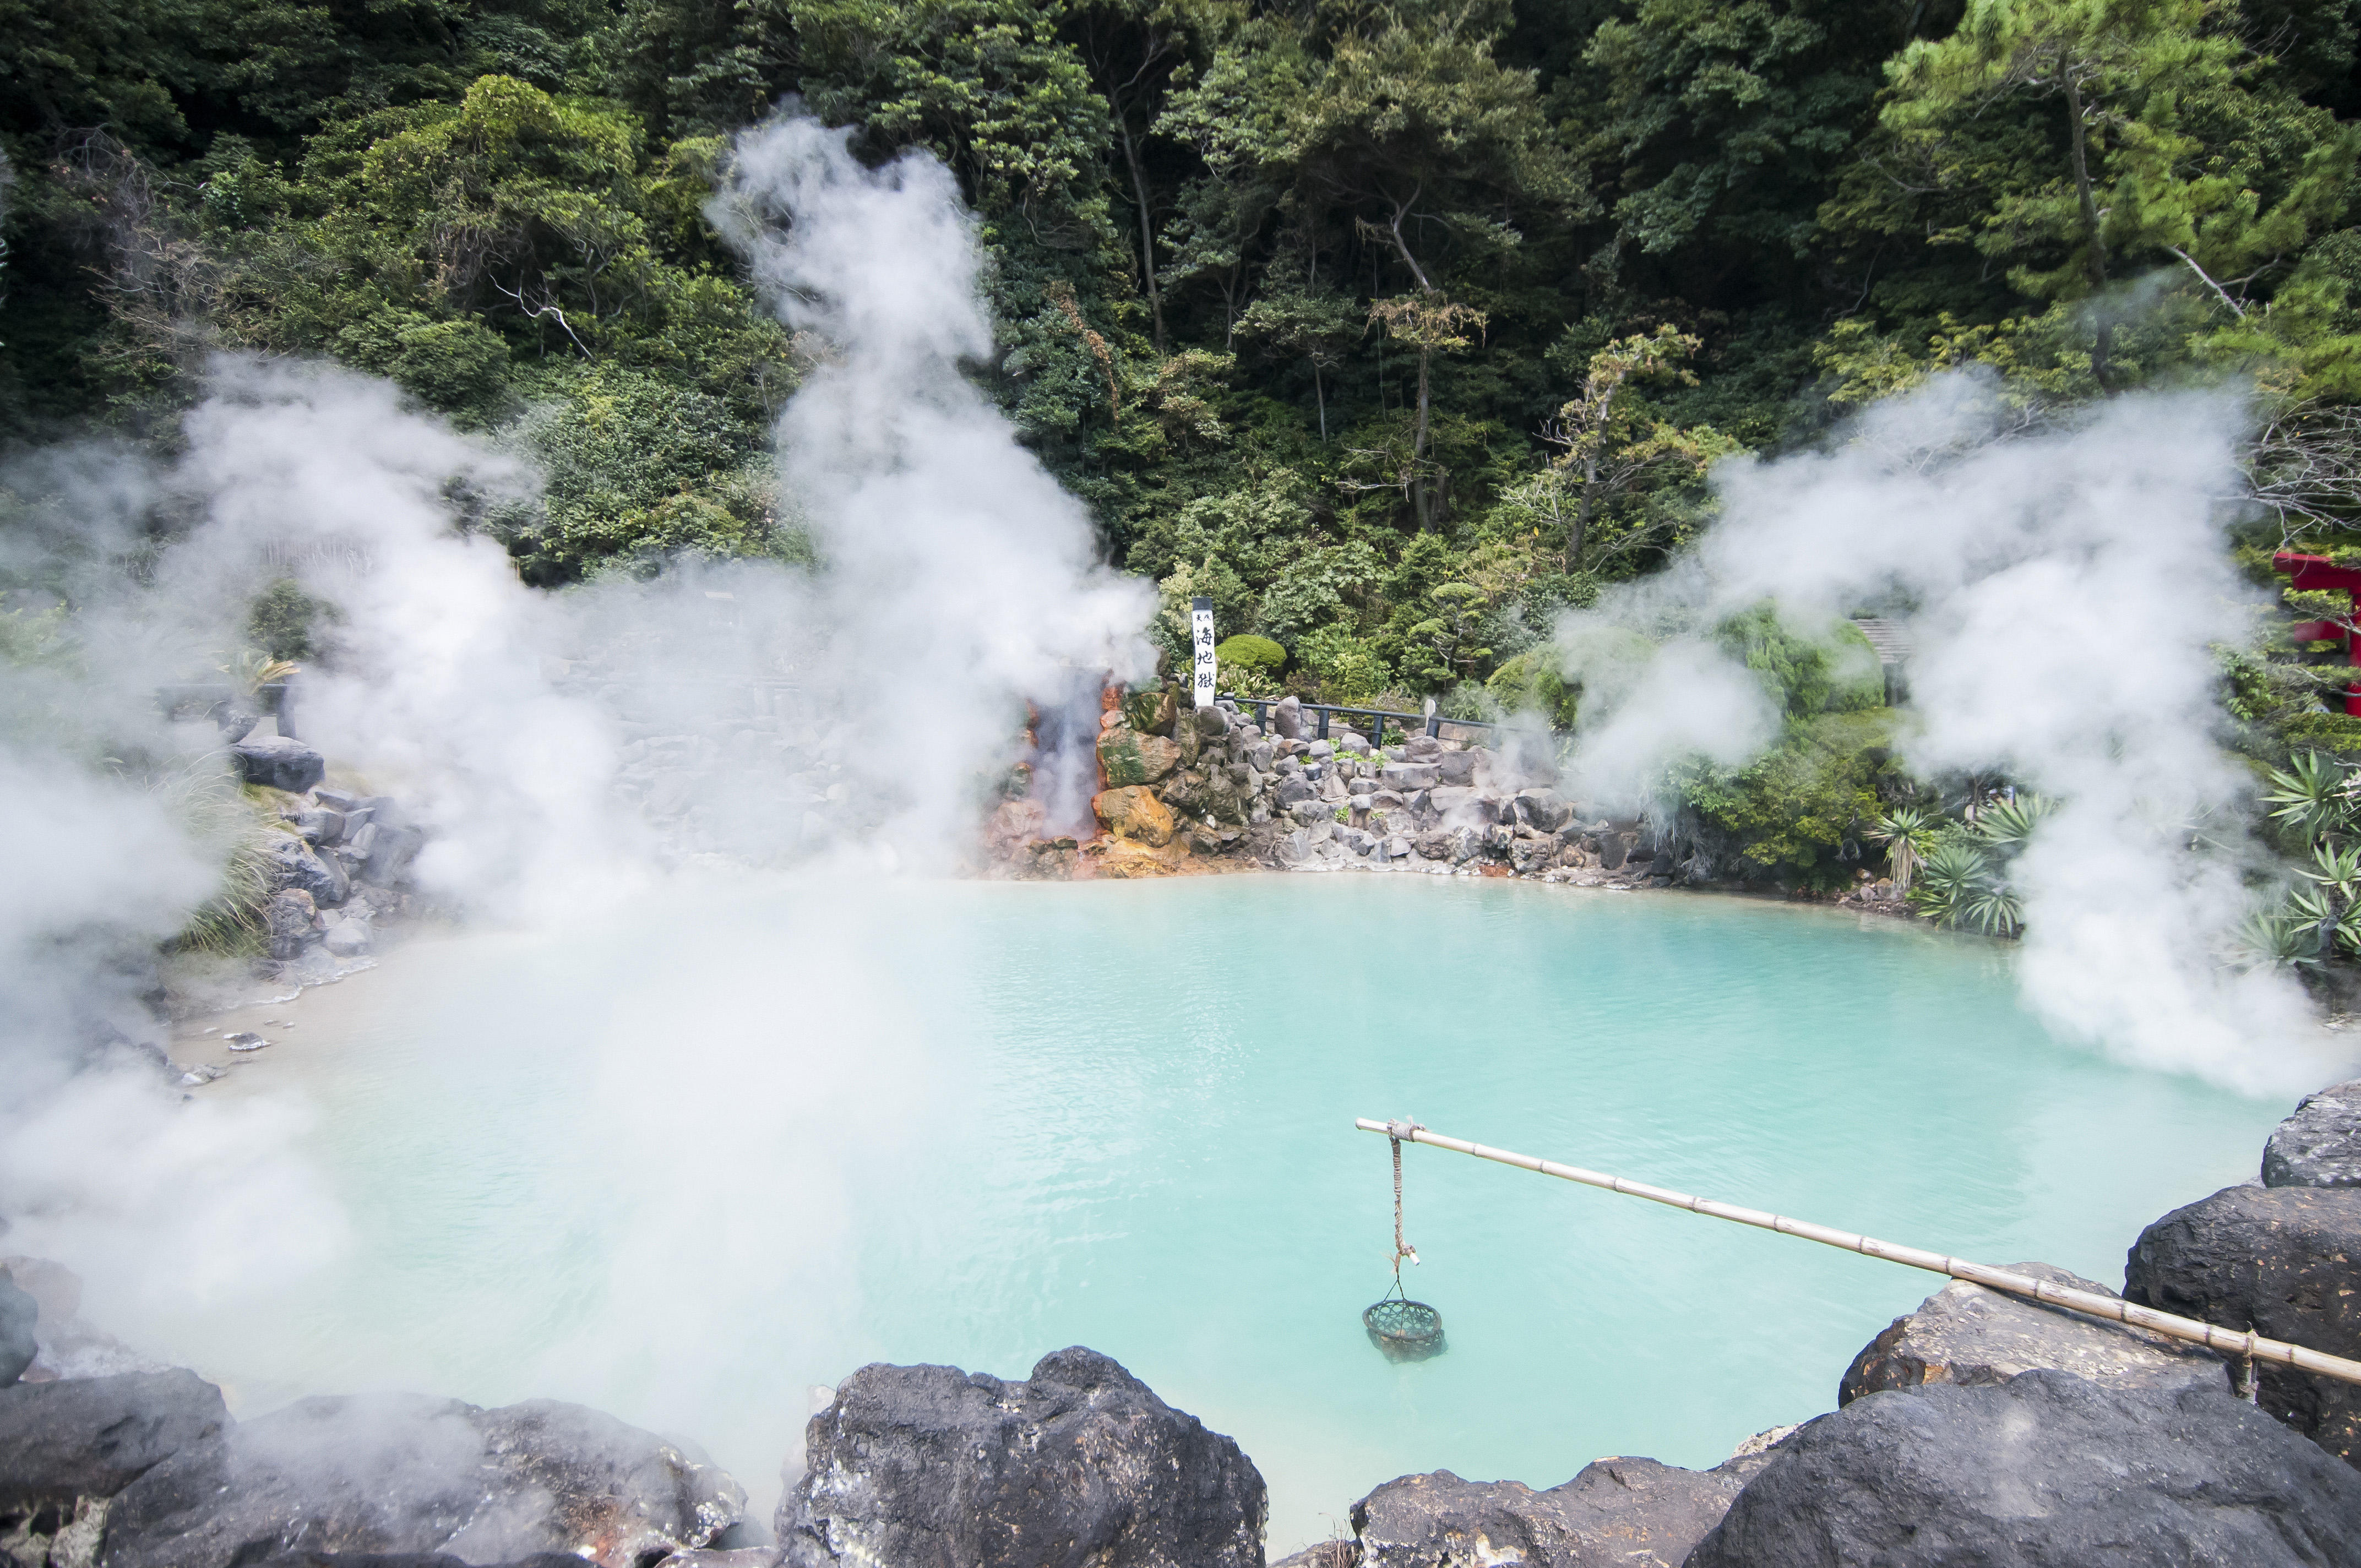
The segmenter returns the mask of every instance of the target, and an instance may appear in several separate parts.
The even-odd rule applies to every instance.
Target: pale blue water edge
[[[1389,1146],[1352,1119],[1407,1113],[1448,1133],[1997,1264],[2039,1257],[2119,1287],[2125,1250],[2149,1219],[2249,1175],[2281,1105],[2114,1063],[2049,1039],[2017,1004],[2004,948],[1824,910],[1703,896],[1605,894],[1482,881],[1269,876],[1069,886],[893,883],[829,890],[763,883],[666,898],[569,935],[424,943],[389,963],[368,1025],[333,1052],[288,1047],[269,1068],[314,1101],[316,1157],[355,1219],[353,1261],[231,1322],[193,1313],[181,1346],[254,1409],[319,1389],[408,1386],[489,1403],[542,1395],[579,1398],[701,1442],[766,1495],[807,1415],[806,1390],[872,1360],[945,1362],[1015,1378],[1060,1345],[1092,1344],[1244,1446],[1271,1484],[1273,1555],[1323,1535],[1353,1498],[1398,1474],[1438,1468],[1549,1486],[1609,1453],[1710,1465],[1752,1431],[1831,1409],[1839,1376],[1866,1339],[1938,1285],[1934,1277],[1427,1148],[1405,1151],[1411,1291],[1445,1315],[1449,1354],[1396,1367],[1367,1343],[1357,1313],[1388,1288]]]

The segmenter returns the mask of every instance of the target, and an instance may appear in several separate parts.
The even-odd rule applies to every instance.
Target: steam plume
[[[1994,383],[1960,373],[1871,409],[1834,450],[1728,465],[1717,474],[1724,515],[1690,561],[1563,621],[1557,644],[1569,674],[1596,685],[1605,713],[1585,721],[1581,787],[1626,801],[1677,755],[1705,750],[1728,762],[1768,740],[1773,716],[1746,671],[1704,641],[1720,619],[1767,598],[1801,627],[1872,605],[1905,609],[1917,651],[1909,674],[1916,713],[1906,756],[1921,773],[1992,768],[2062,802],[2015,866],[2027,926],[2019,971],[2026,996],[2054,1030],[2130,1060],[2254,1091],[2309,1088],[2334,1066],[2298,987],[2283,977],[2226,964],[2235,929],[2254,906],[2242,878],[2257,856],[2241,826],[2253,781],[2215,742],[2222,718],[2213,644],[2239,637],[2255,598],[2233,576],[2220,529],[2220,499],[2234,492],[2239,405],[2223,394],[2124,397],[2072,428],[2004,439]],[[1682,628],[1659,652],[1632,654],[1632,629]]]

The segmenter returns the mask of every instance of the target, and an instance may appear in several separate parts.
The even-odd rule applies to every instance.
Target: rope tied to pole
[[[1402,1139],[1424,1128],[1413,1121],[1404,1119],[1387,1124],[1391,1149],[1393,1171],[1394,1253],[1390,1262],[1397,1292],[1401,1289],[1400,1271],[1401,1260],[1406,1257],[1416,1266],[1421,1262],[1414,1248],[1404,1240],[1402,1208]]]
[[[1414,1266],[1420,1262],[1416,1250],[1403,1236],[1401,1144],[1425,1129],[1414,1121],[1404,1119],[1382,1124],[1389,1137],[1393,1169],[1394,1248],[1389,1263],[1394,1279],[1390,1289],[1361,1315],[1370,1342],[1391,1362],[1422,1361],[1444,1351],[1445,1343],[1441,1316],[1431,1305],[1408,1299],[1400,1275],[1400,1263],[1406,1256]]]

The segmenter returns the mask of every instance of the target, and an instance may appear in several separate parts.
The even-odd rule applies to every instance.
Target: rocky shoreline
[[[1149,877],[1252,868],[1311,872],[1346,871],[1498,876],[1624,888],[1713,883],[1716,870],[1695,851],[1684,857],[1645,820],[1588,811],[1559,793],[1560,771],[1543,738],[1497,750],[1420,733],[1378,749],[1361,733],[1338,726],[1325,738],[1308,737],[1296,698],[1273,704],[1268,733],[1228,698],[1209,708],[1178,713],[1169,696],[1144,728],[1110,687],[1096,744],[1097,790],[1091,801],[1095,834],[1053,832],[1048,807],[1031,790],[1040,762],[1037,752],[1016,769],[1010,795],[986,823],[987,875],[1046,880]]]
[[[849,1375],[807,1423],[802,1477],[769,1521],[749,1519],[743,1489],[694,1449],[582,1407],[544,1400],[490,1409],[413,1394],[311,1398],[243,1422],[194,1372],[148,1364],[79,1321],[71,1275],[33,1259],[5,1259],[0,1284],[0,1554],[17,1568],[445,1568],[594,1563],[601,1568],[1260,1568],[1266,1505],[1262,1477],[1236,1442],[1168,1405],[1111,1359],[1079,1346],[1050,1354],[1021,1382],[942,1366],[870,1365]],[[1351,1506],[1349,1534],[1297,1553],[1277,1568],[1784,1568],[1960,1564],[2361,1565],[2361,1390],[2265,1368],[2248,1403],[2221,1357],[2141,1332],[1953,1280],[1876,1336],[1839,1376],[1835,1412],[1759,1435],[1709,1471],[1609,1456],[1548,1490],[1433,1472],[1389,1480]],[[2127,1299],[2350,1357],[2361,1354],[2361,1080],[2311,1095],[2269,1139],[2260,1178],[2159,1218],[2128,1249]],[[2046,1263],[2012,1267],[2103,1292]]]

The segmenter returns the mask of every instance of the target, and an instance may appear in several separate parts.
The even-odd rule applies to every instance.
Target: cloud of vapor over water
[[[867,170],[815,122],[789,119],[745,135],[716,209],[770,299],[819,358],[778,427],[784,510],[808,527],[820,564],[680,563],[650,583],[616,576],[556,596],[526,589],[499,543],[471,524],[486,499],[531,495],[537,477],[511,456],[410,406],[391,384],[324,365],[224,356],[170,456],[96,442],[22,455],[5,472],[0,565],[12,654],[0,700],[0,829],[16,894],[0,929],[0,1221],[15,1227],[0,1247],[50,1250],[87,1272],[99,1299],[181,1289],[198,1278],[245,1289],[336,1255],[343,1220],[288,1151],[293,1121],[266,1104],[181,1103],[152,1069],[166,1037],[152,1010],[155,949],[207,895],[242,813],[213,726],[170,722],[156,701],[159,686],[221,679],[260,587],[288,577],[331,611],[299,684],[295,727],[337,770],[393,798],[428,838],[412,874],[431,899],[503,924],[559,924],[645,893],[690,850],[774,867],[830,858],[932,873],[954,865],[1031,702],[1095,707],[1101,673],[1145,674],[1152,592],[1097,562],[1092,525],[962,372],[993,352],[974,234],[948,170],[920,153]],[[186,1267],[150,1266],[186,1239]]]
[[[2254,901],[2242,879],[2257,854],[2242,828],[2253,777],[2218,745],[2220,675],[2210,645],[2240,636],[2255,598],[2232,572],[2221,527],[2220,499],[2234,492],[2242,408],[2225,394],[2124,397],[2072,426],[2003,438],[1996,389],[1985,377],[1960,373],[1870,409],[1831,450],[1729,465],[1716,474],[1724,514],[1693,555],[1669,574],[1565,619],[1557,641],[1569,673],[1600,685],[1608,711],[1586,728],[1578,766],[1583,788],[1630,798],[1676,757],[1704,750],[1723,762],[1758,751],[1776,730],[1769,703],[1744,696],[1752,676],[1705,641],[1716,622],[1767,598],[1798,626],[1873,607],[1904,619],[1915,641],[1906,758],[1918,773],[1994,769],[2060,802],[2013,868],[2027,921],[2019,971],[2026,999],[2055,1030],[2125,1059],[2258,1091],[2312,1087],[2335,1065],[2292,981],[2224,962]],[[1679,628],[1659,652],[1633,654],[1631,632]],[[1686,705],[1694,718],[1675,724],[1666,710]]]
[[[1016,441],[1015,429],[961,373],[961,364],[990,356],[994,339],[978,283],[981,255],[950,170],[920,151],[868,170],[848,152],[849,134],[798,116],[741,137],[724,189],[708,211],[749,258],[758,285],[786,323],[827,345],[778,428],[783,483],[820,549],[838,691],[862,728],[867,765],[898,780],[905,797],[886,830],[896,849],[939,860],[977,758],[1008,732],[1012,699],[1060,695],[1076,668],[1137,679],[1153,666],[1142,631],[1154,607],[1152,589],[1098,563],[1090,516]]]

